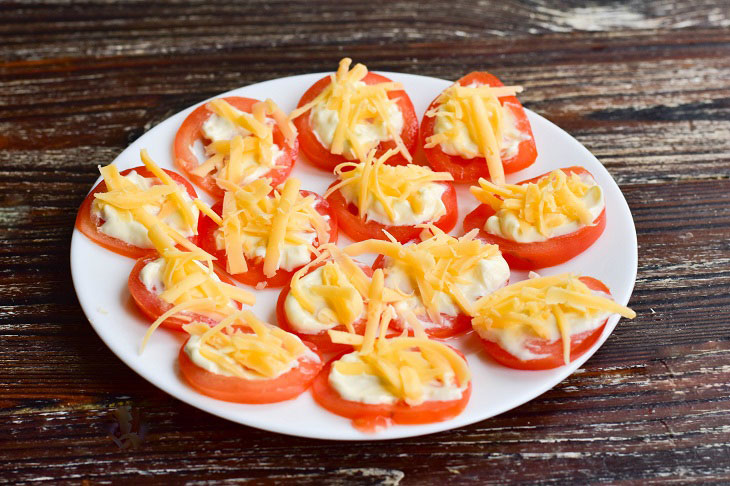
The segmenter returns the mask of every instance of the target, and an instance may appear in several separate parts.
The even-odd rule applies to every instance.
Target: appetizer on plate
[[[569,273],[545,277],[536,277],[510,285],[479,300],[475,306],[475,316],[472,323],[486,350],[496,361],[508,367],[527,370],[538,370],[554,368],[567,364],[584,354],[600,337],[609,317],[614,313],[630,319],[636,316],[634,311],[613,301],[609,290],[602,282],[590,277],[578,277]]]
[[[222,200],[225,190],[219,182],[224,180],[235,186],[243,186],[257,179],[265,177],[270,179],[272,185],[276,186],[289,176],[297,157],[298,147],[296,129],[286,116],[272,100],[261,101],[239,97],[227,97],[212,100],[200,106],[190,113],[177,132],[174,143],[175,165],[197,185],[216,198]],[[203,142],[206,159],[200,161],[195,152],[195,142]]]
[[[392,307],[383,302],[384,278],[382,268],[374,272],[368,291],[369,301],[365,334],[360,335],[329,330],[333,341],[353,345],[356,350],[335,358],[328,363],[312,385],[312,391],[315,401],[331,412],[351,419],[354,426],[366,432],[374,432],[391,424],[421,424],[447,420],[457,415],[465,408],[471,393],[471,380],[467,363],[462,354],[445,344],[429,340],[423,331],[417,329],[415,338],[406,336],[385,338],[392,314]]]
[[[147,236],[148,230],[155,225],[163,225],[175,230],[178,244],[191,248],[197,242],[199,210],[194,203],[197,195],[192,185],[179,175],[171,171],[160,169],[143,149],[140,156],[145,165],[120,172],[114,165],[99,168],[103,179],[85,198],[77,214],[75,228],[97,244],[116,253],[133,258],[157,254],[154,246]]]
[[[488,178],[497,185],[505,183],[504,174],[518,171],[531,165],[537,157],[536,145],[527,116],[521,104],[514,95],[522,91],[521,86],[504,86],[499,79],[487,72],[472,72],[459,80],[440,94],[430,105],[423,119],[421,127],[421,139],[427,161],[434,170],[450,172],[456,182],[475,182],[480,178]]]
[[[133,299],[140,310],[154,322],[148,331],[145,343],[151,333],[159,326],[174,330],[182,330],[183,325],[194,320],[211,325],[215,324],[233,311],[240,309],[242,304],[253,305],[256,297],[251,293],[237,287],[223,274],[217,274],[212,263],[213,257],[198,248],[192,251],[179,251],[169,233],[156,225],[149,232],[149,237],[153,242],[159,254],[140,258],[133,267],[128,279],[128,288]]]
[[[603,191],[588,171],[580,167],[570,167],[553,171],[515,185],[498,186],[483,179],[479,180],[479,187],[470,187],[471,192],[482,204],[464,218],[464,231],[478,227],[480,237],[489,242],[499,245],[505,258],[513,269],[534,269],[553,266],[571,259],[589,248],[603,233],[606,223],[606,212]]]
[[[396,166],[386,164],[395,151],[391,150],[377,158],[372,150],[362,162],[346,162],[335,167],[335,174],[338,178],[329,188],[325,194],[341,230],[355,241],[371,239],[388,239],[388,234],[402,243],[416,238],[421,231],[420,224],[432,224],[447,232],[455,226],[458,217],[457,198],[450,174],[433,172],[430,168],[412,164]]]
[[[274,190],[269,180],[259,179],[241,188],[222,180],[223,186],[227,189],[223,201],[216,204],[202,216],[200,228],[200,247],[225,264],[226,270],[235,280],[257,288],[282,286],[289,282],[293,273],[313,259],[319,245],[337,241],[337,223],[331,214],[329,204],[317,194],[300,189],[300,180],[290,177],[278,190]]]
[[[315,346],[303,342],[295,335],[261,321],[249,311],[240,311],[232,314],[212,328],[205,324],[195,322],[184,325],[184,330],[190,335],[180,349],[178,361],[181,374],[190,385],[201,393],[220,400],[240,403],[257,404],[278,402],[294,398],[306,390],[323,367],[323,362]]]
[[[411,328],[423,328],[426,334],[433,338],[445,339],[470,330],[473,307],[477,300],[507,284],[511,271],[496,245],[487,244],[475,237],[478,231],[473,231],[459,238],[452,237],[431,224],[424,230],[421,241],[415,241],[404,245],[394,241],[380,241],[372,240],[353,244],[344,249],[347,254],[354,255],[369,252],[380,254],[372,266],[384,270],[386,286],[407,297],[392,304],[395,313],[394,324],[402,329]]]
[[[301,98],[297,108],[290,115],[298,130],[301,150],[311,164],[329,172],[343,162],[354,160],[364,160],[369,150],[376,149],[378,157],[390,149],[395,149],[397,153],[388,163],[410,163],[417,143],[418,121],[411,101],[401,85],[383,76],[368,71],[364,65],[356,64],[350,71],[351,59],[345,58],[340,61],[337,72],[323,78],[310,87]]]

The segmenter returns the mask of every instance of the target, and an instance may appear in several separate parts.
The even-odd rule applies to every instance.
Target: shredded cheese
[[[504,171],[500,154],[502,149],[505,128],[503,107],[498,97],[513,96],[523,90],[521,86],[511,86],[493,87],[485,85],[469,87],[455,83],[441,94],[436,100],[437,106],[426,113],[427,117],[441,117],[451,120],[452,129],[433,134],[426,139],[425,148],[430,148],[457,137],[460,127],[465,126],[471,139],[475,142],[480,152],[463,154],[467,159],[481,156],[486,159],[491,180],[498,185],[505,184]]]
[[[191,337],[185,350],[196,365],[214,363],[219,374],[247,379],[274,379],[296,366],[299,360],[306,358],[318,360],[317,356],[309,350],[297,336],[258,319],[249,311],[242,311],[231,314],[212,328],[200,322],[187,323],[183,328]]]
[[[637,315],[633,310],[619,304],[607,297],[593,291],[574,274],[561,274],[554,276],[531,278],[506,287],[482,298],[475,304],[475,316],[472,321],[474,328],[481,334],[490,329],[509,329],[515,332],[549,340],[556,326],[563,343],[564,359],[566,365],[570,360],[570,344],[571,326],[579,320],[589,318],[602,313],[616,313],[627,318],[633,318]]]
[[[567,174],[562,170],[555,170],[533,183],[498,186],[484,179],[479,179],[479,187],[473,185],[469,190],[479,201],[490,206],[496,213],[493,217],[492,227],[484,227],[489,232],[500,231],[499,236],[509,236],[508,224],[512,221],[517,221],[519,228],[518,234],[525,234],[533,229],[545,239],[552,237],[557,229],[571,223],[583,226],[591,225],[599,214],[592,214],[591,208],[601,209],[603,202],[602,189],[591,177],[582,177],[576,173]]]
[[[310,102],[298,108],[291,113],[289,119],[293,119],[308,112],[318,105],[337,112],[338,118],[331,145],[329,149],[332,154],[347,155],[349,146],[355,157],[347,156],[351,159],[364,160],[367,153],[378,145],[379,141],[366,145],[360,144],[357,133],[359,124],[384,124],[391,139],[395,142],[398,151],[410,162],[412,158],[400,135],[399,131],[391,121],[388,115],[389,107],[397,102],[388,97],[388,92],[404,89],[400,83],[388,82],[368,85],[362,82],[368,72],[364,64],[356,64],[350,71],[351,59],[343,58],[340,62],[337,72],[330,76],[331,83]]]
[[[396,222],[396,204],[406,202],[414,214],[423,212],[426,202],[422,189],[433,183],[453,180],[453,176],[449,173],[435,172],[426,167],[411,164],[403,166],[396,166],[386,165],[387,160],[397,151],[392,149],[376,159],[375,150],[370,151],[364,161],[359,163],[347,162],[341,164],[336,167],[334,172],[339,181],[327,190],[325,197],[340,189],[344,193],[353,194],[354,203],[358,208],[360,218],[365,219],[368,211],[376,205],[383,209],[391,222]]]
[[[190,172],[201,177],[212,175],[220,187],[222,181],[237,185],[243,185],[256,178],[262,168],[273,169],[277,167],[275,155],[280,148],[275,143],[273,137],[275,125],[285,137],[286,144],[290,147],[295,146],[297,134],[296,128],[279,107],[270,99],[252,105],[252,113],[240,112],[224,99],[216,99],[207,103],[206,107],[210,112],[228,122],[236,135],[229,140],[214,140],[204,148],[208,159]]]
[[[269,179],[258,179],[242,188],[224,181],[223,186],[227,191],[224,197],[220,227],[215,234],[217,249],[225,249],[227,256],[227,271],[232,274],[239,274],[247,271],[248,266],[244,255],[250,259],[263,257],[263,268],[265,276],[272,277],[280,267],[286,244],[306,248],[307,257],[317,251],[316,244],[323,244],[329,240],[329,222],[315,209],[316,199],[313,195],[304,196],[299,190],[300,182],[294,178],[288,178],[280,191],[272,191]]]

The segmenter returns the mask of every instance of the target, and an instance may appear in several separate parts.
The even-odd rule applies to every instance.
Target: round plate
[[[311,438],[349,440],[389,439],[416,436],[455,428],[480,421],[516,407],[536,397],[560,382],[583,364],[606,339],[615,327],[619,317],[610,318],[601,338],[585,355],[567,366],[545,371],[525,371],[513,370],[496,364],[482,351],[477,339],[469,335],[450,341],[466,355],[473,377],[473,394],[465,410],[456,418],[444,422],[413,426],[393,426],[374,435],[363,434],[351,426],[349,420],[330,413],[317,405],[308,391],[294,400],[268,405],[247,405],[224,402],[199,394],[182,380],[177,367],[177,354],[185,336],[161,328],[153,336],[143,354],[139,354],[139,347],[149,323],[136,309],[127,288],[127,277],[135,261],[105,250],[74,230],[71,248],[71,267],[74,286],[80,303],[93,328],[110,349],[126,364],[151,383],[175,397],[200,409],[235,422],[270,431]],[[627,304],[635,282],[637,267],[637,243],[635,229],[629,208],[617,185],[603,166],[586,148],[564,131],[541,116],[526,109],[534,133],[539,155],[535,164],[525,170],[508,176],[508,182],[516,182],[562,167],[577,165],[589,170],[604,190],[607,207],[607,225],[604,233],[592,247],[567,263],[541,271],[544,276],[569,271],[599,278],[608,286],[619,303]],[[120,170],[140,165],[139,151],[144,147],[161,167],[175,170],[171,148],[176,131],[184,119],[196,107],[190,107],[154,127],[123,151],[113,162]],[[302,93],[326,73],[317,73],[273,80],[233,90],[220,96],[236,95],[260,99],[272,98],[286,113],[293,110]],[[384,72],[385,76],[402,83],[412,100],[420,119],[428,105],[451,82],[423,76]],[[334,178],[331,174],[321,171],[299,160],[291,174],[302,180],[302,187],[322,194]],[[254,312],[261,318],[275,324],[274,307],[279,290],[258,290]],[[460,214],[462,218],[476,206],[476,201],[469,195],[467,185],[458,186]],[[512,272],[511,283],[526,278],[525,272]],[[452,233],[458,235],[463,232],[460,222]],[[349,244],[347,237],[341,236],[340,245]],[[205,193],[198,189],[201,198],[206,199]]]

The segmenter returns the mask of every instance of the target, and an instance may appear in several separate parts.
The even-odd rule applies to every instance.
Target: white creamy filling
[[[228,141],[232,139],[237,135],[244,137],[251,135],[251,132],[242,127],[238,127],[228,120],[213,113],[203,124],[201,128],[204,136],[212,142],[219,141]],[[246,153],[242,160],[242,167],[243,173],[248,174],[240,184],[245,185],[261,177],[271,170],[271,167],[261,165],[252,153]],[[276,143],[271,146],[273,166],[277,165],[284,152]],[[267,118],[267,123],[274,124],[273,120]],[[237,113],[242,114],[243,112],[234,109]],[[252,171],[251,167],[255,167]]]
[[[528,243],[546,241],[548,237],[542,235],[535,226],[520,220],[515,214],[509,211],[500,211],[487,219],[484,228],[488,233],[513,241],[521,243]],[[600,187],[590,175],[580,174],[581,179],[586,183],[594,186],[598,190],[589,190],[581,199],[592,216],[592,222],[596,220],[605,207],[604,195]],[[572,233],[585,226],[578,221],[571,221],[550,229],[550,238]]]
[[[140,272],[140,280],[151,293],[159,295],[166,290],[163,280],[164,271],[166,266],[164,258],[159,258],[146,264]],[[194,261],[198,266],[211,276],[214,281],[220,282],[220,278],[214,272],[210,272],[208,267],[200,261]],[[230,305],[235,306],[232,300]]]
[[[312,313],[304,309],[291,292],[287,296],[284,303],[284,308],[288,319],[294,329],[298,332],[306,334],[314,334],[334,328],[339,324],[335,322],[324,322],[317,317],[323,309],[331,309],[324,297],[310,292],[307,295],[311,297],[311,301],[315,311]],[[322,266],[302,277],[299,282],[302,289],[306,292],[312,285],[322,285],[322,272],[325,267]]]
[[[437,115],[434,127],[434,134],[449,132],[456,126],[457,132],[454,138],[440,143],[442,151],[447,154],[467,158],[482,157],[477,143],[471,138],[468,128],[464,122],[445,115]],[[519,109],[518,105],[508,102],[503,104],[503,125],[502,142],[500,154],[501,159],[506,160],[516,156],[519,151],[519,143],[530,138],[528,133],[520,131],[517,127],[517,121],[512,109]]]
[[[540,339],[530,333],[526,333],[519,325],[508,328],[487,328],[475,327],[476,331],[483,339],[497,343],[500,347],[519,359],[523,361],[548,357],[550,354],[540,354],[534,353],[526,347],[526,342]],[[566,314],[570,337],[598,328],[612,313],[603,312],[589,318],[585,318],[572,314]],[[548,321],[549,343],[551,344],[562,338],[554,316],[550,315]],[[594,292],[599,295],[606,296],[606,294],[599,292]]]
[[[457,283],[456,287],[460,290],[468,302],[472,304],[482,297],[489,294],[502,287],[508,282],[510,275],[509,266],[499,253],[491,258],[482,258],[472,269],[460,276],[465,282]],[[427,315],[423,302],[417,292],[417,285],[402,266],[389,264],[389,259],[386,258],[385,286],[399,289],[405,293],[411,293],[415,295],[393,305],[396,312],[402,320],[403,311],[407,309],[414,313],[418,317],[425,329],[439,326],[429,320],[421,320]],[[438,307],[440,312],[451,316],[456,316],[462,311],[457,303],[446,293],[437,290]]]
[[[192,334],[184,346],[184,350],[193,363],[209,372],[225,376],[236,376],[219,366],[217,363],[206,358],[200,353],[200,336]],[[319,356],[315,353],[305,346],[306,350],[301,355],[294,357],[282,371],[273,377],[265,377],[243,368],[243,378],[251,380],[267,380],[274,379],[293,369],[303,360],[309,360],[319,362]],[[226,358],[228,359],[233,363],[232,358]]]
[[[310,124],[317,139],[327,150],[331,147],[335,131],[339,121],[339,115],[337,111],[326,108],[326,103],[320,103],[312,108],[310,116]],[[354,137],[361,146],[370,148],[377,145],[381,142],[393,139],[384,120],[370,121],[364,120],[354,126]],[[388,121],[394,128],[396,133],[401,133],[404,122],[403,116],[395,101],[389,100],[387,106],[387,113]],[[345,140],[343,155],[348,159],[352,160],[356,158],[349,141]],[[363,87],[366,83],[356,82],[355,87]]]
[[[393,210],[395,220],[391,220],[381,202],[375,199],[374,195],[369,192],[367,196],[370,204],[365,216],[367,221],[374,221],[386,225],[414,225],[427,222],[438,221],[446,212],[442,197],[447,188],[445,184],[435,183],[428,183],[418,189],[418,194],[424,203],[421,211],[415,212],[407,200],[398,200],[398,198],[386,196]],[[349,184],[340,189],[346,201],[357,206],[359,187],[354,184]]]
[[[369,404],[394,404],[400,399],[388,390],[378,376],[369,374],[347,375],[338,372],[333,365],[330,371],[328,379],[330,384],[339,394],[344,399]],[[457,400],[461,398],[466,386],[460,387],[456,384],[453,374],[448,376],[448,385],[435,380],[430,383],[422,385],[424,390],[422,402],[408,404],[415,405],[429,401],[448,401]],[[362,362],[357,352],[353,352],[344,356],[340,360],[346,362]]]
[[[96,198],[92,204],[91,212],[93,217],[105,222],[97,228],[100,232],[140,248],[155,248],[147,235],[147,229],[140,223],[134,220],[128,212],[117,208]],[[194,233],[193,228],[187,227],[180,212],[176,210],[162,220],[174,229],[184,237],[191,237]],[[149,189],[157,179],[141,177],[135,170],[123,177],[145,191]],[[185,189],[181,188],[180,192],[185,203],[191,207],[194,218],[194,228],[197,228],[199,211]],[[147,205],[142,208],[149,213],[155,215],[159,213],[160,207],[153,205]]]

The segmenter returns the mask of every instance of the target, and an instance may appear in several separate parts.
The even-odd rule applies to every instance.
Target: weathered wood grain
[[[61,483],[292,482],[307,484],[441,484],[451,481],[474,483],[730,484],[730,210],[730,6],[725,0],[624,2],[525,1],[387,2],[274,2],[175,1],[163,3],[106,0],[75,2],[45,0],[0,2],[0,370],[0,481]],[[96,165],[106,163],[148,129],[184,107],[222,91],[271,78],[330,69],[346,54],[375,68],[455,79],[472,69],[488,69],[525,88],[523,103],[568,130],[600,158],[620,185],[633,212],[639,239],[639,274],[631,304],[640,317],[623,322],[583,369],[539,398],[501,416],[461,429],[425,437],[381,443],[339,443],[286,437],[228,423],[176,401],[138,377],[115,358],[91,330],[78,305],[69,279],[68,254],[75,211],[97,175]],[[107,436],[115,421],[112,411],[123,404],[140,413],[147,432],[140,450],[122,450]]]

